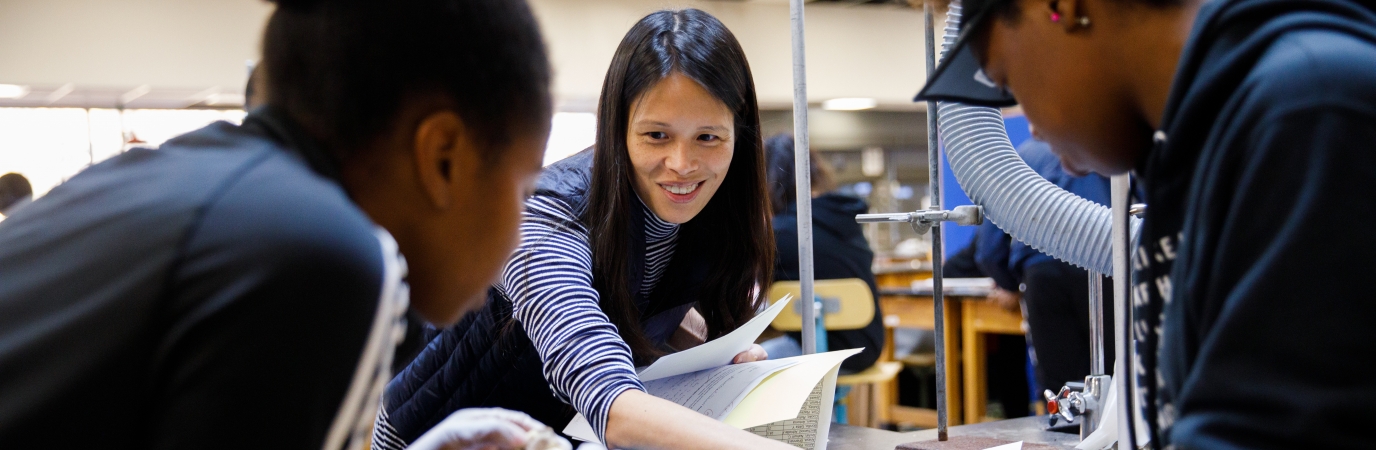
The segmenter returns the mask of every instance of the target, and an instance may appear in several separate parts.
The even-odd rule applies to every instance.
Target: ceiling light
[[[29,93],[29,88],[26,86],[7,84],[0,84],[0,99],[17,99],[23,97]]]
[[[840,110],[847,111],[873,109],[877,103],[875,99],[871,98],[835,98],[823,102],[823,108],[826,110]]]

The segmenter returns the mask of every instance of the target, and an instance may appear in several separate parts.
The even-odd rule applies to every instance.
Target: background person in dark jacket
[[[812,151],[810,157],[812,188],[813,244],[815,280],[857,278],[864,280],[875,295],[874,318],[862,329],[827,332],[829,350],[861,348],[865,350],[843,361],[842,369],[853,372],[863,370],[873,365],[881,353],[884,341],[882,318],[877,299],[878,292],[872,269],[874,256],[854,216],[869,212],[864,200],[832,192],[836,187],[830,166]],[[793,137],[780,133],[765,142],[775,241],[777,248],[775,280],[799,280],[797,212]],[[798,332],[789,334],[762,343],[772,359],[801,355]]]
[[[9,216],[20,207],[31,202],[33,197],[32,187],[27,178],[20,174],[16,173],[8,173],[0,177],[0,215]]]
[[[1146,418],[1158,448],[1370,448],[1369,413],[1376,402],[1376,303],[1371,301],[1370,282],[1376,270],[1376,151],[1376,13],[1370,1],[1330,0],[978,0],[965,2],[966,32],[952,59],[978,62],[935,74],[919,97],[999,106],[1018,101],[1069,172],[1112,174],[1135,171],[1149,205],[1133,259],[1133,325]],[[973,81],[981,64],[986,79],[1005,91]]]

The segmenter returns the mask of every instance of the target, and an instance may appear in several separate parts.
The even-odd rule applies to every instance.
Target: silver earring
[[[1079,27],[1085,28],[1089,27],[1091,23],[1090,19],[1086,16],[1082,16],[1077,19],[1077,23]]]

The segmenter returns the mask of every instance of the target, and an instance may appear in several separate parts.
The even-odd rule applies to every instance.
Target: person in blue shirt
[[[1088,273],[1084,270],[1040,252],[1024,243],[1011,238],[991,222],[985,222],[977,231],[978,246],[974,257],[981,270],[996,281],[997,289],[990,295],[993,300],[1010,309],[1021,308],[1029,328],[1028,337],[1033,349],[1036,378],[1040,387],[1056,391],[1068,382],[1081,382],[1090,372],[1090,342],[1088,295]],[[1075,176],[1065,172],[1048,144],[1035,138],[1037,131],[1033,128],[1033,137],[1018,147],[1018,153],[1034,171],[1057,186],[1086,199],[1107,206],[1110,197],[1108,179],[1098,175]],[[1104,311],[1105,361],[1110,366],[1114,356],[1111,337],[1113,336],[1111,282],[1104,281]]]

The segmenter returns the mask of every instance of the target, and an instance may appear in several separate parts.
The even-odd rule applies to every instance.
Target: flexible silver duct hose
[[[999,109],[948,102],[938,102],[939,128],[953,174],[973,202],[984,207],[985,218],[990,220],[1015,239],[1053,257],[1082,268],[1104,274],[1112,274],[1112,221],[1109,209],[1064,190],[1041,177],[1020,158],[1008,138]],[[958,34],[962,1],[954,0],[950,4],[943,36],[942,58],[946,57]],[[1133,218],[1130,227],[1135,236],[1141,220]]]

